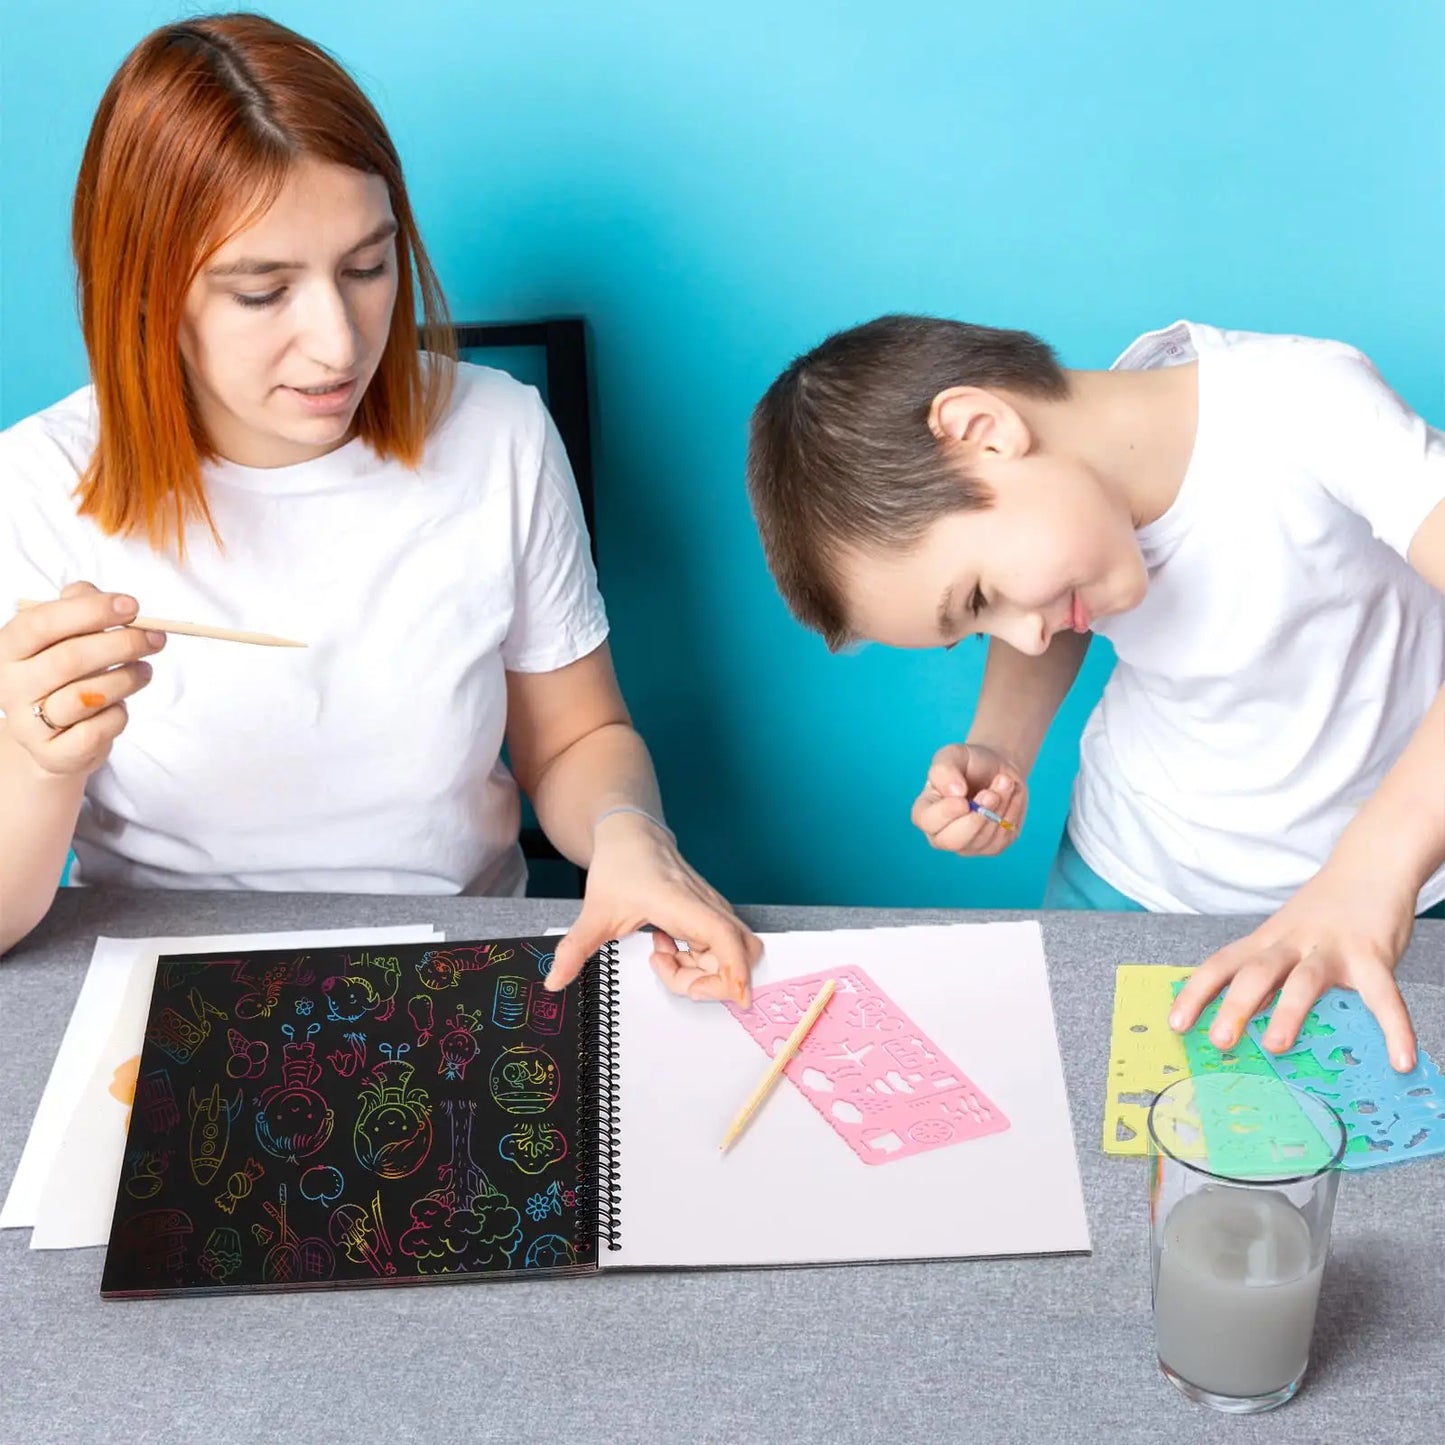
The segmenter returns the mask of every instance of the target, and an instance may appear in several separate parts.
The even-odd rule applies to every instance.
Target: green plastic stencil
[[[1336,1147],[1314,1122],[1291,1089],[1280,1082],[1275,1067],[1256,1042],[1246,1034],[1231,1050],[1219,1051],[1207,1036],[1220,1005],[1216,998],[1183,1039],[1192,1077],[1220,1079],[1219,1085],[1202,1086],[1196,1091],[1192,1111],[1181,1111],[1172,1121],[1176,1139],[1163,1141],[1172,1149],[1177,1142],[1179,1156],[1223,1176],[1246,1179],[1310,1173],[1329,1165]],[[1185,982],[1181,979],[1171,985],[1176,997]]]

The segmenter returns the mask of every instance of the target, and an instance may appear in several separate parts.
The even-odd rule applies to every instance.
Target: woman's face
[[[276,201],[260,218],[230,238],[211,256],[187,293],[179,341],[191,394],[210,446],[226,460],[264,469],[304,463],[348,441],[357,409],[385,349],[397,292],[396,222],[382,178],[305,157],[296,163]]]

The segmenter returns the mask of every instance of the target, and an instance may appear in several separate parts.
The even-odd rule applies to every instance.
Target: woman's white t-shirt
[[[555,671],[598,648],[608,631],[574,481],[559,437],[536,391],[495,370],[461,364],[451,404],[415,472],[355,441],[313,461],[273,470],[209,463],[203,471],[220,547],[202,525],[190,527],[183,563],[140,540],[109,537],[75,511],[74,489],[94,447],[97,420],[89,387],[0,434],[0,600],[50,597],[77,579],[137,597],[143,614],[276,634],[306,642],[305,649],[274,649],[174,636],[153,660],[154,680],[129,702],[130,720],[107,761],[88,781],[74,841],[77,882],[201,889],[516,894],[525,886],[518,789],[500,756],[506,721],[506,673]]]

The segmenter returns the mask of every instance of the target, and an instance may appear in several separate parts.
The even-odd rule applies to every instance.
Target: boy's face
[[[1097,619],[1129,611],[1144,598],[1147,576],[1128,511],[1086,466],[1057,457],[1034,453],[975,467],[975,475],[993,491],[995,502],[987,510],[960,512],[938,519],[913,548],[852,550],[841,561],[840,571],[850,627],[858,637],[901,648],[950,647],[975,632],[995,636],[1027,655],[1042,654],[1058,631],[1087,631]]]

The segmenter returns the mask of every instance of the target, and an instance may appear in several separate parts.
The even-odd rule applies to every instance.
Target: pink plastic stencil
[[[866,1164],[881,1164],[1008,1129],[1007,1117],[860,968],[846,967],[754,989],[752,1009],[728,1008],[770,1057],[775,1055],[828,977],[836,979],[836,992],[784,1073]]]

